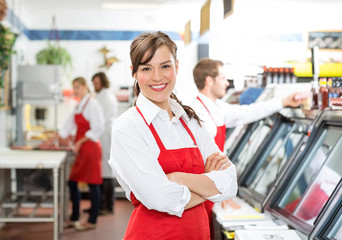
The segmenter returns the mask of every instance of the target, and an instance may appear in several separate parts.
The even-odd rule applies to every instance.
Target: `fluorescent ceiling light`
[[[106,3],[102,3],[101,6],[103,9],[114,10],[126,10],[143,9],[154,9],[159,8],[161,4],[157,3],[156,4],[146,3],[120,3],[104,2]]]

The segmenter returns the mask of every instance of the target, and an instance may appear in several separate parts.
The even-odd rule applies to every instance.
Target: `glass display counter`
[[[337,240],[342,239],[342,180],[340,180],[338,187],[337,187],[329,200],[319,216],[318,215],[317,222],[314,228],[310,234],[309,239],[312,240]]]
[[[290,164],[289,169],[282,178],[278,179],[279,184],[270,197],[270,200],[266,203],[265,210],[274,216],[286,222],[287,224],[308,236],[316,224],[317,217],[336,188],[342,176],[342,164],[341,160],[342,138],[342,112],[326,110],[319,116],[317,121],[315,121],[313,130],[307,141],[300,144],[300,150]]]
[[[246,168],[241,175],[239,181],[239,196],[245,199],[252,205],[261,211],[262,211],[268,198],[268,196],[275,187],[275,180],[280,177],[282,172],[286,170],[291,160],[291,156],[295,155],[299,150],[299,143],[303,141],[308,133],[308,130],[312,121],[311,119],[298,119],[288,118],[281,116],[273,128],[271,132],[258,151],[254,154],[250,164]]]

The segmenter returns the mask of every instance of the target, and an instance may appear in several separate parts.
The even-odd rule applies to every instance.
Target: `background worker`
[[[80,100],[74,111],[68,118],[64,125],[58,132],[55,137],[45,141],[42,146],[48,148],[55,145],[55,141],[58,139],[60,145],[69,146],[73,140],[72,149],[76,156],[70,175],[68,183],[70,191],[70,196],[72,203],[72,213],[69,220],[64,227],[73,227],[77,230],[86,230],[95,229],[101,200],[100,185],[102,184],[101,165],[101,158],[102,152],[99,138],[103,132],[104,119],[102,109],[98,101],[90,96],[88,86],[84,78],[78,77],[72,81],[74,93]],[[88,221],[83,223],[79,223],[80,213],[80,206],[81,194],[78,188],[78,182],[87,183],[90,191],[91,209],[90,207]],[[73,135],[76,130],[76,136]]]
[[[272,99],[267,101],[245,105],[233,105],[221,100],[220,99],[226,94],[226,90],[229,85],[229,83],[223,71],[223,63],[222,61],[205,58],[199,61],[193,70],[193,75],[196,86],[198,89],[199,93],[197,97],[190,106],[194,109],[202,121],[202,125],[207,128],[210,135],[214,138],[216,143],[221,151],[224,151],[224,146],[226,139],[226,128],[230,128],[256,121],[271,115],[285,107],[296,107],[300,105],[303,100],[294,100],[295,93],[281,99]],[[205,203],[212,231],[212,208],[214,203],[210,201],[206,201]]]
[[[117,116],[118,102],[113,92],[109,89],[110,83],[105,73],[101,72],[97,72],[92,78],[92,82],[96,93],[96,98],[102,107],[104,114],[104,131],[100,138],[102,149],[102,173],[103,183],[101,186],[101,206],[100,215],[114,214],[115,194],[115,177],[114,172],[108,163],[110,156],[111,138],[112,124]]]

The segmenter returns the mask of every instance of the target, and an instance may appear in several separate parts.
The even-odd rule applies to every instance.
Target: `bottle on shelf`
[[[334,91],[333,86],[332,78],[328,78],[327,82],[328,98],[328,106],[331,107],[331,103],[330,99],[333,98]]]
[[[279,75],[278,82],[279,84],[283,84],[284,82],[284,68],[280,67],[279,70]]]
[[[322,110],[328,107],[328,90],[326,86],[327,82],[326,78],[320,78],[320,85],[318,99],[318,106],[320,110]]]
[[[267,84],[267,82],[268,70],[266,66],[263,67],[262,82],[261,87],[265,87]]]
[[[271,67],[268,68],[267,81],[266,83],[267,85],[272,83],[273,73],[273,68]]]
[[[311,83],[312,89],[311,87],[312,97],[312,102],[311,100],[312,106],[311,104],[311,109],[318,109],[318,97],[319,91],[318,82],[316,81],[312,81]]]
[[[340,98],[342,97],[342,77],[340,77],[337,82],[337,87],[336,85],[337,91],[337,97]]]
[[[332,97],[334,98],[338,98],[338,91],[339,85],[338,78],[334,77],[333,79],[332,77],[332,92],[333,90]]]
[[[294,73],[294,68],[293,67],[290,69],[291,83],[296,83],[297,81],[297,77]]]
[[[273,68],[273,74],[274,72],[272,81],[274,84],[278,84],[279,82],[278,83],[279,76],[278,75],[279,69],[276,67]]]
[[[285,77],[285,83],[291,83],[290,70],[290,68],[286,68],[284,69]]]

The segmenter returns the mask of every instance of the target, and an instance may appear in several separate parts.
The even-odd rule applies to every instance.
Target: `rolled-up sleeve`
[[[159,150],[155,152],[155,146],[149,146],[147,142],[155,144],[155,141],[152,136],[153,141],[146,140],[147,134],[142,132],[139,128],[135,126],[134,122],[126,119],[121,119],[120,123],[116,120],[113,124],[111,153],[109,163],[114,170],[121,186],[125,189],[127,198],[130,199],[130,192],[133,192],[134,196],[147,208],[174,215],[181,217],[185,206],[190,201],[191,195],[189,189],[185,186],[169,181],[167,177],[158,162]]]
[[[233,197],[236,196],[238,187],[237,186],[237,182],[236,167],[231,162],[231,164],[227,169],[220,171],[212,171],[208,173],[203,174],[207,176],[215,183],[216,188],[218,189],[220,193],[210,197],[205,198],[213,202],[217,202],[225,200]]]
[[[235,165],[232,163],[227,169],[218,171],[212,171],[208,173],[203,174],[210,178],[214,183],[217,189],[220,193],[213,196],[207,197],[205,198],[211,201],[216,202],[223,201],[236,196],[237,192],[237,176],[236,169]],[[196,124],[191,126],[195,129],[191,130],[196,133],[195,137],[197,141],[198,146],[201,152],[204,159],[204,164],[206,163],[206,159],[212,154],[220,151],[215,143],[214,139],[210,136],[206,128],[204,127],[200,130],[196,130],[197,127]]]

